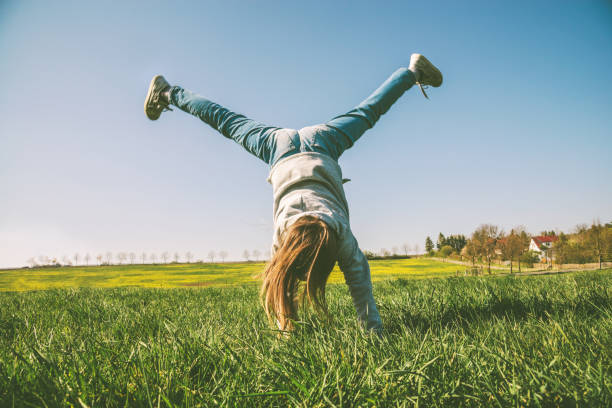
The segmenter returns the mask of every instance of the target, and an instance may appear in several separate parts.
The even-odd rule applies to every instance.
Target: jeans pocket
[[[296,130],[292,129],[279,129],[274,136],[275,141],[274,145],[274,149],[271,155],[272,161],[270,164],[273,165],[278,161],[283,158],[287,157],[300,151],[299,146],[296,145],[296,139],[299,140],[299,136]]]
[[[299,132],[303,142],[303,151],[311,151],[325,154],[337,160],[337,149],[332,131],[334,130],[323,124],[318,125],[307,127],[300,129]]]

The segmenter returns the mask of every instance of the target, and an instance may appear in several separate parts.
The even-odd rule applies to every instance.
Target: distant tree
[[[31,266],[29,267],[33,267],[38,266],[38,265],[35,258],[34,257],[30,257],[27,261],[27,263]]]
[[[141,259],[142,264],[145,264],[147,257],[146,253],[144,252],[142,252],[140,257]]]
[[[109,266],[111,264],[112,258],[112,252],[108,251],[105,255],[106,259],[106,262]]]
[[[434,247],[434,246],[433,242],[429,236],[427,236],[425,243],[425,249],[427,253],[431,255],[433,251]]]
[[[380,256],[383,257],[387,257],[391,255],[390,251],[385,248],[381,248],[380,251]]]
[[[448,245],[444,245],[439,251],[440,256],[444,259],[446,259],[453,251],[452,247]]]
[[[414,247],[414,254],[417,255],[419,254],[420,248],[419,244],[415,244]]]
[[[491,261],[495,255],[495,251],[500,234],[499,227],[491,224],[482,224],[472,235],[472,240],[477,249],[478,253],[487,261],[488,267],[488,273],[491,274]]]
[[[102,254],[98,254],[96,257],[96,258],[98,265],[101,265],[102,264],[103,256]]]
[[[258,250],[256,249],[252,251],[253,258],[256,260],[254,261],[258,261],[261,254],[262,253]]]
[[[131,252],[128,254],[131,264],[134,264],[134,260],[135,260],[137,256],[136,255],[134,252]]]
[[[609,240],[608,236],[609,232],[608,228],[601,224],[600,220],[595,220],[587,232],[587,241],[592,252],[597,260],[599,264],[599,269],[602,269],[602,262],[604,258],[607,253],[607,243]]]
[[[391,251],[393,256],[398,255],[398,248],[397,246],[393,246]]]
[[[73,257],[74,261],[74,264],[75,266],[78,265],[78,261],[80,257],[81,256],[77,253],[75,253]]]
[[[245,249],[242,255],[243,257],[247,261],[249,261],[250,255],[249,251]]]
[[[117,258],[119,259],[119,263],[122,264],[122,263],[127,261],[128,257],[128,254],[125,252],[121,252],[117,254]]]
[[[174,262],[177,263],[179,262],[180,256],[178,252],[175,252],[174,255]]]
[[[467,242],[467,240],[465,236],[460,234],[456,235],[451,235],[445,239],[445,244],[451,246],[451,247],[455,253],[460,254],[462,250],[465,246]]]
[[[520,261],[522,262],[529,267],[533,267],[534,264],[539,261],[539,256],[536,252],[529,250],[531,251],[524,252],[520,257]]]
[[[464,252],[467,257],[471,260],[473,266],[474,266],[476,262],[476,258],[478,257],[479,253],[477,246],[474,242],[472,239],[468,240],[465,247],[464,248]]]
[[[373,259],[377,259],[378,257],[378,255],[372,251],[366,250],[362,250],[363,253],[366,258],[366,259],[370,260]]]
[[[516,226],[513,230],[518,237],[518,243],[516,243],[517,247],[519,248],[516,257],[517,260],[519,273],[521,272],[521,257],[524,253],[528,251],[531,239],[530,235],[527,232],[524,226]]]
[[[221,258],[222,262],[225,262],[225,260],[228,255],[227,251],[223,250],[219,252],[219,257]]]
[[[86,262],[86,265],[87,267],[91,258],[91,255],[88,253],[86,253],[84,257],[84,261]]]
[[[149,258],[151,262],[151,263],[155,264],[157,259],[157,255],[155,253],[151,253],[149,257]]]
[[[446,239],[444,235],[440,232],[438,238],[436,245],[436,247],[439,251],[445,244],[446,246]]]
[[[185,257],[187,261],[187,263],[191,263],[192,257],[193,259],[193,255],[189,250],[185,255]]]
[[[497,242],[498,249],[500,250],[503,259],[510,261],[510,273],[513,273],[513,263],[514,259],[518,259],[523,251],[523,246],[521,238],[519,234],[514,229],[506,236],[500,236]]]
[[[163,261],[163,263],[167,263],[167,261],[169,257],[169,253],[166,251],[165,251],[161,254],[161,258]]]
[[[209,258],[211,263],[215,262],[214,261],[214,257],[215,259],[216,254],[214,250],[210,250],[208,254],[208,258]]]
[[[66,255],[65,254],[62,258],[62,262],[64,266],[71,266],[72,264],[69,257]]]
[[[405,256],[408,256],[408,252],[410,251],[410,246],[406,243],[405,242],[402,246],[402,251],[403,251]]]

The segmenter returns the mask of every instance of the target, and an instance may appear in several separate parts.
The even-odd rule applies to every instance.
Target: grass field
[[[41,268],[8,270],[0,271],[0,291],[42,290],[59,288],[80,287],[110,288],[117,287],[138,287],[161,288],[190,287],[220,287],[259,282],[256,276],[264,270],[264,263],[240,263],[187,264],[125,265],[78,267]],[[399,278],[413,279],[454,276],[457,271],[465,271],[464,266],[422,258],[387,260],[376,260],[370,262],[373,281]],[[330,278],[330,283],[345,282],[337,266]]]
[[[386,329],[380,337],[363,332],[358,326],[346,285],[330,285],[328,293],[332,322],[324,322],[307,313],[292,336],[282,337],[268,325],[259,306],[257,285],[198,289],[108,288],[53,289],[45,291],[0,293],[0,406],[224,406],[228,407],[419,406],[612,406],[612,270],[555,275],[523,277],[478,277],[376,281],[375,294]],[[399,274],[380,265],[380,276]],[[428,269],[417,270],[413,273],[427,275]]]

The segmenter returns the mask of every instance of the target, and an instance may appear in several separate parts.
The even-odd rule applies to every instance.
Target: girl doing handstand
[[[160,74],[152,79],[145,102],[145,113],[149,119],[155,120],[172,105],[197,117],[271,166],[268,180],[273,186],[274,203],[273,207],[274,231],[271,258],[265,269],[262,290],[263,306],[269,318],[276,319],[280,330],[291,330],[297,317],[299,298],[306,299],[317,312],[326,313],[325,286],[336,261],[343,273],[359,318],[366,328],[378,331],[382,329],[382,323],[373,296],[369,265],[350,229],[348,204],[344,193],[342,173],[337,161],[341,154],[355,143],[366,130],[370,129],[405,91],[417,83],[427,98],[422,85],[440,86],[442,82],[441,72],[422,55],[413,53],[408,68],[400,68],[356,108],[325,123],[296,130],[265,125],[245,117],[178,86],[171,86]],[[300,297],[300,286],[305,287]]]

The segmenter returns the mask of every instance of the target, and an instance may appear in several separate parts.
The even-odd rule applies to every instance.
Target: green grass
[[[480,277],[376,281],[375,293],[386,329],[382,336],[370,335],[357,327],[354,311],[345,285],[330,285],[328,293],[332,321],[325,323],[307,313],[292,336],[282,337],[268,325],[258,303],[257,285],[198,289],[189,288],[171,289],[139,288],[94,289],[90,288],[0,293],[0,406],[215,406],[238,407],[265,406],[279,407],[368,406],[612,406],[612,331],[611,306],[612,270],[555,275],[526,277]]]
[[[82,287],[104,288],[125,287],[169,288],[184,287],[224,287],[259,282],[256,276],[264,270],[264,263],[233,263],[213,264],[198,264],[119,265],[97,267],[95,266],[19,269],[0,271],[0,291],[46,290],[59,288]],[[456,272],[465,270],[464,266],[427,259],[411,259],[370,261],[373,281],[400,278],[413,279],[454,276]],[[337,266],[330,278],[330,283],[340,283],[344,280]]]

